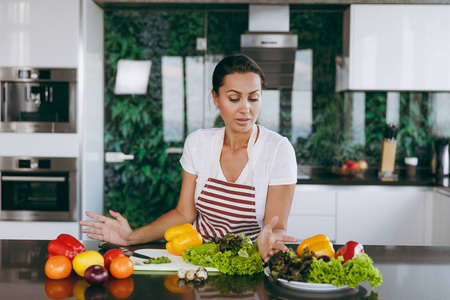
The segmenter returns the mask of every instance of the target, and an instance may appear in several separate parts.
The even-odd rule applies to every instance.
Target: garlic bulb
[[[198,270],[195,274],[195,279],[199,281],[203,281],[206,280],[208,275],[207,276],[207,271],[205,270]]]
[[[178,279],[177,284],[178,287],[180,288],[184,288],[186,287],[186,283],[185,279]]]
[[[188,270],[185,275],[186,280],[190,281],[195,279],[195,271],[193,270]]]
[[[184,279],[186,275],[186,270],[184,268],[180,268],[182,269],[179,269],[177,274],[179,278],[180,278]]]

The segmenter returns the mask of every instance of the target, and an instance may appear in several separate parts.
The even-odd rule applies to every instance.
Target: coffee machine
[[[431,169],[433,174],[437,176],[446,176],[450,175],[450,151],[449,147],[450,143],[450,139],[446,138],[435,139],[433,144],[432,159]]]
[[[0,67],[0,132],[43,133],[76,133],[76,93],[77,69],[51,68]]]

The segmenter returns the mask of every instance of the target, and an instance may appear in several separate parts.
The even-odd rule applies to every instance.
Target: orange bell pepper
[[[335,257],[335,252],[332,244],[327,236],[323,234],[321,234],[305,239],[302,243],[301,242],[297,248],[297,256],[301,256],[304,248],[308,247],[310,251],[314,252],[315,253],[317,257],[323,256],[325,255],[331,257],[329,258]]]
[[[183,225],[178,225],[168,229],[165,234],[165,238],[168,242],[166,245],[166,249],[173,255],[181,256],[183,252],[185,252],[187,247],[191,247],[203,244],[203,239],[200,233],[197,232],[191,224],[181,224]]]

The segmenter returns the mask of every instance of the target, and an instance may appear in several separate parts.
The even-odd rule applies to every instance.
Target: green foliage
[[[204,14],[201,12],[184,12],[174,11],[167,14],[167,22],[169,23],[172,30],[170,30],[170,38],[171,42],[170,49],[169,47],[164,55],[171,56],[182,56],[182,57],[198,55],[202,55],[202,52],[196,50],[196,39],[200,37],[204,37]]]
[[[335,76],[335,60],[336,56],[341,55],[342,43],[342,24],[343,18],[342,13],[336,12],[328,13],[300,12],[292,11],[290,18],[290,28],[293,33],[299,36],[299,44],[298,49],[313,49],[313,132],[310,137],[310,141],[303,139],[299,139],[298,143],[294,145],[297,155],[297,162],[312,165],[321,165],[324,161],[329,159],[337,152],[342,140],[342,128],[343,117],[340,110],[343,100],[342,96],[334,92]]]
[[[366,93],[366,102],[365,129],[366,135],[365,154],[365,158],[370,165],[374,166],[378,166],[380,160],[382,140],[384,135],[386,120],[386,105],[387,101],[386,97],[386,93],[376,92]]]
[[[404,163],[403,158],[409,156],[415,156],[419,157],[419,164],[423,166],[430,166],[432,139],[430,133],[432,124],[431,123],[431,104],[427,93],[407,93],[405,92],[400,94],[400,116],[398,140],[398,147],[396,160],[398,165],[403,165]]]
[[[235,54],[240,52],[240,36],[248,30],[248,11],[235,11],[231,12],[215,11],[207,12],[207,37],[208,39],[207,54],[221,54],[225,56]]]
[[[106,11],[105,17],[105,151],[122,152],[135,155],[135,159],[118,164],[107,164],[105,172],[105,210],[113,209],[120,212],[128,218],[131,226],[136,227],[149,223],[176,206],[181,184],[181,168],[178,163],[179,155],[168,155],[165,151],[167,147],[162,138],[162,116],[161,67],[161,57],[169,51],[169,46],[176,44],[170,39],[173,37],[166,13],[147,13],[131,11],[118,11],[112,12]],[[151,59],[152,65],[148,95],[144,96],[138,95],[114,95],[114,89],[115,77],[118,59]]]

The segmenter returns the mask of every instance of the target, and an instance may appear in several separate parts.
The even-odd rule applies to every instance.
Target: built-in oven
[[[61,133],[76,133],[76,80],[77,74],[76,69],[23,68],[3,67],[0,70],[0,82],[1,86],[0,95],[0,114],[1,118],[0,127],[0,132],[38,132]]]
[[[1,181],[0,190],[0,220],[37,221],[76,221],[77,217],[77,165],[76,158],[44,158],[10,157],[0,157],[0,177]]]

